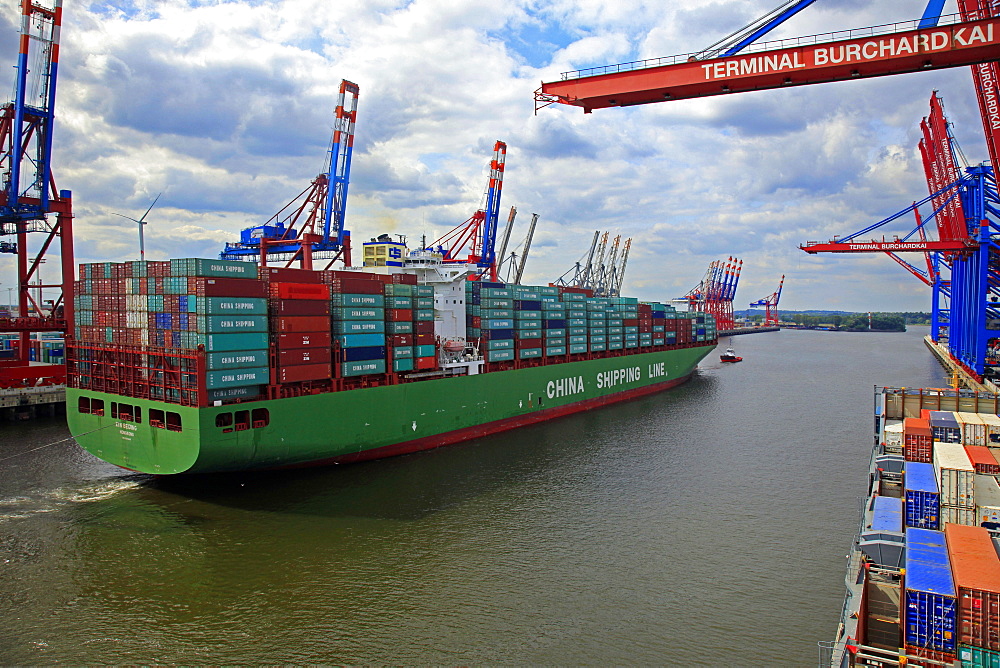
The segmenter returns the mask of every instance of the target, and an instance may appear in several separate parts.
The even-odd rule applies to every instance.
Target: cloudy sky
[[[628,0],[369,0],[351,3],[321,0],[67,0],[64,11],[54,165],[58,187],[74,191],[78,261],[129,260],[139,256],[136,227],[116,213],[138,218],[158,193],[163,193],[146,227],[147,258],[213,257],[246,226],[263,223],[323,170],[340,79],[355,81],[361,88],[347,223],[357,243],[381,232],[434,238],[465,220],[480,206],[494,140],[509,144],[501,212],[514,205],[519,213],[513,236],[519,243],[533,212],[541,217],[523,283],[549,283],[585,254],[595,230],[609,230],[634,239],[623,293],[650,300],[678,297],[698,282],[711,261],[734,255],[744,260],[736,307],[771,293],[787,273],[782,306],[791,309],[930,310],[929,290],[885,256],[806,256],[797,244],[854,232],[927,195],[916,146],[931,90],[939,90],[964,153],[975,163],[987,157],[969,69],[965,68],[587,113],[560,104],[534,113],[533,90],[566,70],[698,51],[781,3],[776,0],[691,0],[681,3]],[[821,0],[772,34],[776,39],[918,18],[927,4],[922,0]],[[0,58],[16,63],[17,7],[6,1],[0,13]],[[13,284],[13,257],[0,257],[0,290]]]

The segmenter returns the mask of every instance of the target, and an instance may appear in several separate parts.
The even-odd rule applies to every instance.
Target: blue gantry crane
[[[306,269],[313,269],[313,258],[323,258],[331,265],[339,259],[346,265],[351,265],[350,233],[345,226],[345,220],[359,91],[357,84],[343,80],[340,87],[334,122],[334,130],[325,171],[317,176],[308,187],[264,224],[244,229],[238,242],[227,243],[220,255],[221,259],[256,261],[265,267],[269,257],[283,261],[286,267],[297,261]]]

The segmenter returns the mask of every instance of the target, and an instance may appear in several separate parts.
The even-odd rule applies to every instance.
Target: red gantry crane
[[[707,313],[714,316],[719,332],[734,329],[735,325],[732,306],[742,268],[742,260],[730,256],[727,261],[717,260],[711,263],[702,281],[684,296],[673,301],[687,304],[688,311]]]
[[[765,313],[764,326],[778,326],[780,322],[778,311],[778,306],[785,277],[786,276],[782,275],[778,288],[775,292],[770,295],[749,304],[749,308],[765,308]]]

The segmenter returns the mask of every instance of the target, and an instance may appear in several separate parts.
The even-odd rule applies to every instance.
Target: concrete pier
[[[964,369],[953,361],[946,347],[933,341],[930,336],[924,336],[924,343],[930,350],[942,365],[946,369],[953,375],[957,375],[959,382],[966,388],[979,392],[988,392],[996,394],[1000,394],[1000,387],[993,382],[987,379],[982,382],[980,382],[973,377]]]

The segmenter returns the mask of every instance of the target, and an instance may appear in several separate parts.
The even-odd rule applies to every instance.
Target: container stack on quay
[[[870,497],[864,506],[847,576],[848,592],[837,643],[832,646],[831,666],[951,666],[1000,668],[1000,478],[1000,416],[991,412],[932,410],[923,405],[1000,408],[1000,398],[993,395],[981,399],[971,392],[919,390],[921,403],[905,406],[904,396],[916,402],[911,391],[882,388],[877,392],[875,443],[872,454]]]
[[[677,313],[671,306],[624,297],[595,298],[590,290],[555,286],[528,286],[469,280],[464,287],[465,338],[459,341],[441,340],[434,323],[441,317],[434,285],[418,285],[418,274],[259,267],[251,262],[193,259],[81,265],[74,298],[77,318],[67,360],[74,387],[188,406],[205,406],[362,388],[440,377],[450,359],[483,360],[485,372],[682,347],[702,346],[716,340],[715,320],[709,315]],[[136,409],[123,404],[126,416]]]

